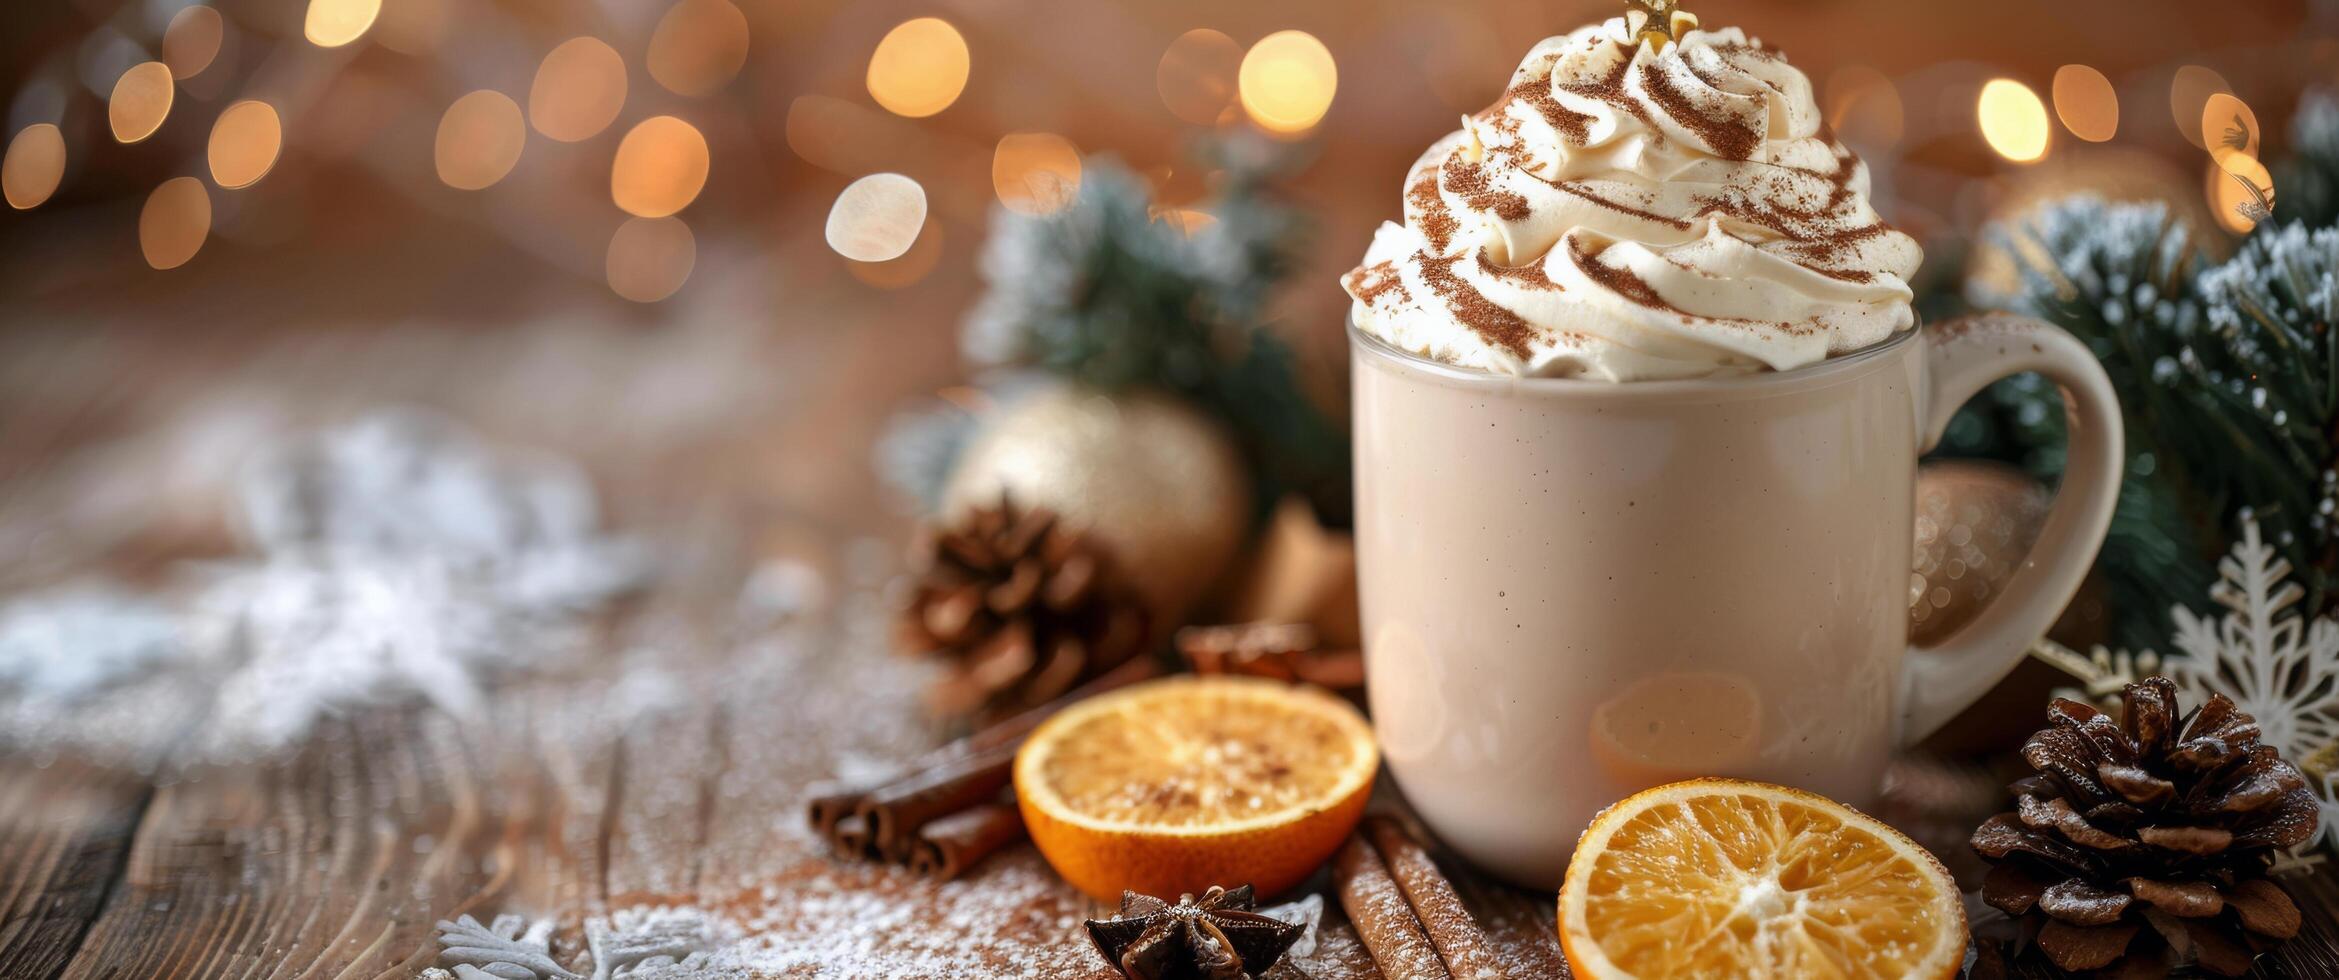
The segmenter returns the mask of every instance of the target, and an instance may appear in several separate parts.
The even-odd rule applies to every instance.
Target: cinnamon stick
[[[1374,816],[1365,821],[1366,832],[1441,960],[1457,980],[1502,980],[1489,940],[1427,851],[1402,825],[1390,817]]]
[[[1022,838],[1025,833],[1020,813],[1013,805],[990,803],[975,806],[931,821],[917,831],[908,864],[913,873],[943,880],[953,879],[999,848]]]
[[[1334,860],[1333,879],[1342,906],[1382,974],[1412,980],[1441,980],[1452,977],[1379,854],[1363,835],[1352,835]]]
[[[841,855],[858,858],[875,857],[867,822],[856,814],[843,817],[835,823],[827,836],[832,846]]]
[[[916,830],[927,821],[988,801],[1010,780],[1014,753],[1042,721],[1071,703],[1155,676],[1160,669],[1151,657],[1140,657],[1110,670],[1064,696],[921,755],[893,777],[852,787],[829,783],[816,787],[806,809],[807,823],[841,853],[904,862],[911,859]]]
[[[885,859],[902,864],[909,859],[918,829],[930,821],[994,799],[1010,780],[1018,741],[977,751],[930,770],[913,773],[899,781],[878,788],[863,799],[855,812],[867,824],[873,844]]]

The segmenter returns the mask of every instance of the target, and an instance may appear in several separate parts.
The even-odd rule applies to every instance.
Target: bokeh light
[[[955,102],[967,84],[971,65],[968,47],[956,28],[937,17],[911,19],[895,27],[880,41],[869,63],[866,82],[872,97],[886,109],[904,117],[921,118],[939,113]]]
[[[176,79],[184,80],[202,72],[215,60],[221,49],[225,34],[224,21],[215,8],[198,4],[185,7],[172,17],[164,33],[161,44],[161,59]]]
[[[610,289],[621,297],[639,303],[657,302],[674,294],[687,280],[695,263],[695,236],[679,217],[644,218],[636,216],[625,221],[612,236],[605,258],[605,272]]]
[[[2230,170],[2229,162],[2238,157],[2254,160],[2259,157],[2261,132],[2253,110],[2239,99],[2228,93],[2218,93],[2209,97],[2204,104],[2200,125],[2213,159]]]
[[[728,0],[680,0],[661,18],[650,40],[646,61],[648,72],[658,83],[674,93],[687,96],[711,95],[738,74],[746,61],[749,49],[749,24],[744,14]]]
[[[167,117],[174,101],[174,82],[170,69],[161,62],[148,61],[132,66],[117,79],[108,101],[108,117],[112,133],[117,140],[127,144],[140,142],[153,134]]]
[[[923,280],[936,268],[943,253],[943,233],[940,221],[929,219],[923,225],[908,250],[896,258],[880,262],[851,262],[846,265],[856,278],[874,287],[890,290],[907,288]]]
[[[672,116],[655,116],[636,125],[624,136],[613,162],[611,184],[613,201],[624,211],[642,217],[662,217],[681,211],[695,199],[706,182],[710,164],[709,148],[702,134],[688,122]]]
[[[1265,36],[1246,53],[1237,72],[1240,102],[1254,121],[1264,128],[1277,133],[1300,133],[1313,127],[1329,109],[1337,90],[1337,68],[1332,55],[1319,40],[1304,31],[1286,30]]]
[[[2120,122],[2119,100],[2115,88],[2103,73],[2089,66],[2073,64],[2059,68],[2053,78],[2051,93],[2057,117],[2074,136],[2089,142],[2105,142],[2115,138]]]
[[[10,206],[19,210],[33,208],[49,199],[60,184],[66,160],[66,147],[60,128],[50,123],[36,123],[21,130],[12,138],[0,163],[0,191]]]
[[[545,56],[536,73],[529,93],[528,116],[537,132],[561,142],[580,142],[602,132],[616,119],[624,104],[627,90],[626,68],[621,57],[606,43],[592,37],[576,37],[562,43]]]
[[[382,0],[310,0],[304,24],[304,33],[308,40],[321,47],[332,48],[349,44],[364,35],[378,17]]]
[[[928,206],[925,191],[914,179],[895,173],[882,173],[864,176],[846,187],[833,204],[825,229],[826,241],[838,254],[858,262],[884,262],[903,256],[915,241],[927,217]]]
[[[494,90],[478,90],[458,98],[443,114],[435,138],[434,159],[437,176],[450,187],[463,190],[478,190],[493,185],[509,173],[518,162],[526,140],[526,128],[519,105],[509,97]]]
[[[448,5],[455,0],[395,0],[383,9],[373,30],[373,39],[384,47],[409,55],[426,55],[437,49],[445,34],[450,18]]]
[[[2007,159],[2021,163],[2035,162],[2046,155],[2050,141],[2051,129],[2045,105],[2033,90],[2019,81],[1999,77],[1985,84],[1978,99],[1977,114],[1982,133],[1991,148]]]
[[[2177,69],[2170,80],[2170,113],[2181,135],[2195,147],[2207,148],[2202,131],[2203,110],[2211,96],[2221,93],[2231,94],[2233,90],[2222,75],[2211,69],[2197,65],[2186,65]]]
[[[204,244],[211,227],[212,209],[208,194],[201,181],[194,177],[182,176],[165,181],[150,194],[141,212],[138,226],[140,247],[145,260],[153,269],[164,270],[180,267],[192,259]]]
[[[281,122],[277,110],[263,101],[245,100],[230,105],[216,120],[209,138],[207,156],[214,182],[226,190],[247,187],[263,178],[277,160],[282,144]]]
[[[1825,85],[1823,94],[1826,119],[1842,141],[1865,154],[1881,154],[1895,146],[1904,136],[1906,124],[1905,105],[1894,82],[1875,68],[1861,65],[1850,65],[1831,73]]]
[[[2269,207],[2277,197],[2273,179],[2266,167],[2254,158],[2237,154],[2225,161],[2211,160],[2205,171],[2205,193],[2215,218],[2222,227],[2237,234],[2248,233],[2258,222],[2244,213],[2246,205],[2262,204]],[[2251,187],[2257,188],[2258,194],[2252,194]]]
[[[1235,98],[1237,76],[1243,55],[1242,48],[1228,35],[1206,27],[1185,32],[1169,44],[1156,70],[1157,90],[1166,107],[1180,120],[1197,125],[1214,125]]]
[[[1082,166],[1079,151],[1067,138],[1051,133],[1012,133],[1002,138],[995,149],[991,173],[995,191],[1004,207],[1019,213],[1037,215],[1053,213],[1069,205],[1076,197],[1081,182]]]

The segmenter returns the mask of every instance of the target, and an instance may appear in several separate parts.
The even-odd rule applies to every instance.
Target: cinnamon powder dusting
[[[1607,265],[1571,246],[1569,251],[1572,259],[1580,271],[1595,283],[1633,302],[1649,308],[1683,314],[1687,313],[1672,306],[1660,297],[1648,283],[1631,270]]]
[[[1416,221],[1421,231],[1437,251],[1445,251],[1459,227],[1459,222],[1451,215],[1438,193],[1436,172],[1432,170],[1423,172],[1407,189],[1407,198],[1417,213]]]
[[[1352,271],[1343,278],[1343,285],[1354,298],[1369,305],[1375,304],[1383,296],[1394,293],[1400,300],[1410,302],[1412,298],[1394,262],[1385,260]]]
[[[1476,264],[1480,271],[1491,278],[1528,289],[1561,291],[1563,287],[1549,279],[1540,263],[1531,263],[1515,266],[1506,266],[1495,263],[1481,250],[1474,253]]]
[[[1739,161],[1750,160],[1763,141],[1764,134],[1730,120],[1705,113],[1652,64],[1643,64],[1639,81],[1652,100],[1671,118],[1698,136],[1724,158]]]
[[[1453,267],[1463,256],[1433,256],[1417,253],[1415,257],[1423,279],[1444,301],[1457,320],[1487,341],[1522,359],[1532,356],[1530,343],[1536,336],[1535,329],[1516,313],[1487,299],[1481,292],[1457,275]]]
[[[1491,212],[1503,221],[1522,221],[1532,214],[1531,206],[1524,196],[1515,192],[1493,189],[1486,166],[1456,157],[1448,158],[1443,168],[1443,187],[1447,191],[1461,196],[1468,207],[1481,212]]]

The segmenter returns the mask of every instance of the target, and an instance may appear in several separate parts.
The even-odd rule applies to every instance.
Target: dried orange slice
[[[1378,753],[1367,723],[1350,704],[1319,689],[1253,677],[1170,677],[1080,701],[1038,726],[1016,756],[1013,781],[1030,837],[1064,879],[1099,900],[1116,901],[1124,889],[1163,897],[1249,883],[1265,897],[1297,885],[1336,851],[1361,817],[1377,771]]]
[[[1629,797],[1598,815],[1577,844],[1559,896],[1557,932],[1575,975],[1586,980],[1676,977],[1803,978],[1946,978],[1956,974],[1968,937],[1958,889],[1937,859],[1898,831],[1845,805],[1805,791],[1742,780],[1705,778],[1661,786]]]

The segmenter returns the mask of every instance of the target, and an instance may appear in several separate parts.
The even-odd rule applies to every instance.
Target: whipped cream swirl
[[[1627,381],[1790,369],[1877,342],[1913,324],[1908,281],[1922,258],[1914,240],[1884,224],[1870,204],[1867,168],[1825,129],[1807,77],[1740,30],[1694,31],[1665,46],[1627,38],[1623,17],[1538,43],[1518,68],[1503,98],[1430,147],[1406,177],[1403,224],[1384,223],[1360,267],[1344,277],[1358,327],[1399,348],[1456,365],[1500,373]]]

